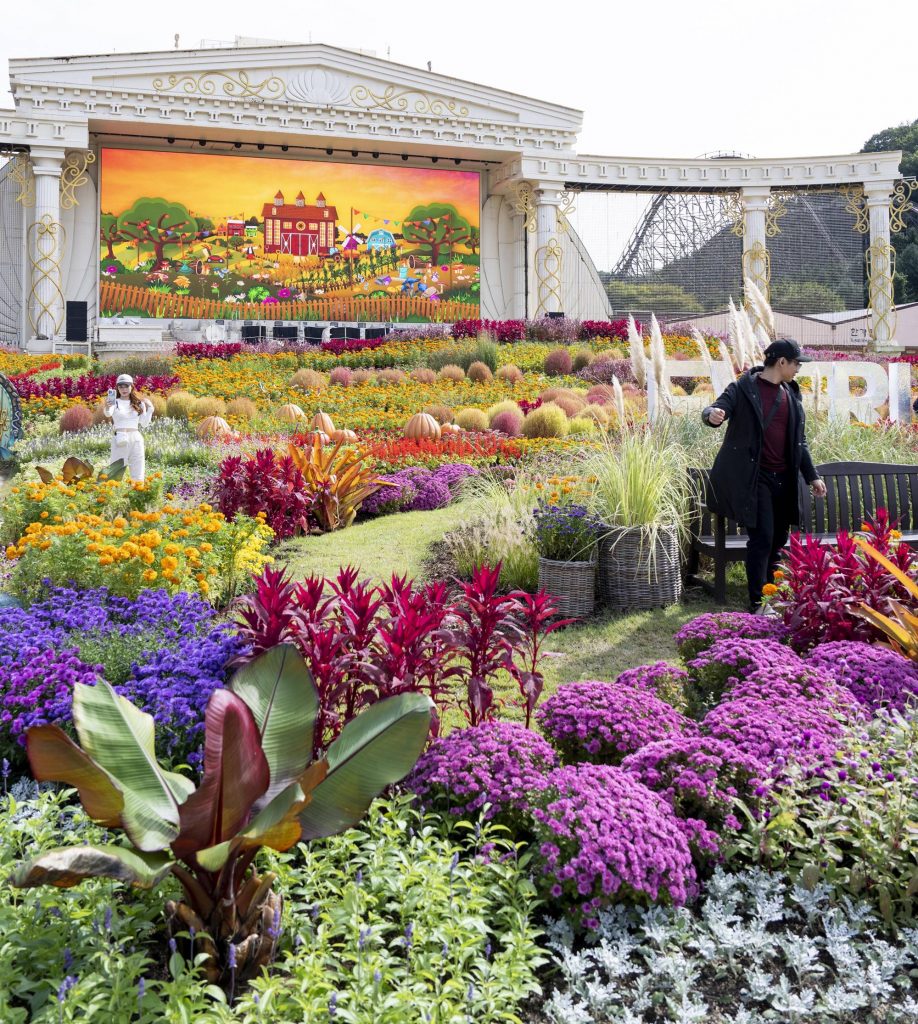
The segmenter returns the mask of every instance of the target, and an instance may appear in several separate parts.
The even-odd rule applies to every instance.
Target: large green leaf
[[[327,751],[328,773],[325,779],[314,791],[313,798],[299,816],[302,840],[306,841],[335,834],[358,823],[375,797],[387,786],[400,780],[410,771],[424,747],[429,730],[432,702],[425,694],[407,693],[384,699],[373,705],[345,725],[340,735]]]
[[[120,826],[124,801],[122,793],[108,774],[101,768],[56,725],[40,725],[27,730],[27,752],[34,777],[38,782],[51,781],[63,782],[76,788],[86,812],[96,821],[111,828]]]
[[[54,849],[20,865],[9,879],[12,885],[20,888],[47,885],[65,888],[74,886],[88,878],[107,877],[127,882],[136,887],[148,889],[155,887],[170,871],[172,860],[167,854],[142,853],[111,845],[96,846],[74,846]]]
[[[254,803],[267,789],[270,779],[269,766],[260,745],[259,730],[249,707],[235,694],[225,689],[216,689],[210,696],[205,714],[205,739],[204,772],[201,784],[180,807],[181,831],[171,846],[177,857],[187,860],[201,850],[232,839],[248,819]]]
[[[259,809],[301,775],[311,760],[315,719],[318,709],[318,695],[310,672],[295,646],[284,643],[268,649],[238,670],[228,684],[230,689],[249,706],[261,733],[261,745],[270,769],[270,785]]]
[[[78,684],[74,687],[73,717],[84,751],[110,775],[125,799],[121,815],[123,828],[137,848],[144,851],[163,850],[179,833],[179,801],[172,788],[178,776],[168,778],[155,759],[153,718],[116,693],[107,682],[101,679],[97,685]]]

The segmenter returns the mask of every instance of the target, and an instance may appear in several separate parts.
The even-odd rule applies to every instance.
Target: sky
[[[908,52],[914,7],[905,0],[836,0],[771,0],[767,3],[744,0],[654,0],[624,3],[616,0],[517,3],[474,0],[388,4],[341,0],[333,5],[277,0],[267,7],[238,0],[190,3],[185,0],[161,0],[154,6],[95,0],[41,0],[34,6],[13,5],[0,33],[0,108],[11,106],[3,64],[10,57],[172,49],[177,32],[181,49],[198,47],[202,40],[231,40],[238,36],[312,42],[372,51],[379,57],[460,78],[583,110],[585,120],[577,151],[595,155],[694,157],[717,151],[760,157],[835,155],[858,151],[871,135],[887,127],[918,118],[918,93]]]

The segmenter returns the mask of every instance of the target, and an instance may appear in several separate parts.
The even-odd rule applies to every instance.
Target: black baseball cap
[[[794,339],[778,339],[774,341],[765,349],[764,354],[766,359],[776,359],[784,358],[790,361],[794,361],[802,363],[813,361],[811,357],[803,355],[799,344]]]

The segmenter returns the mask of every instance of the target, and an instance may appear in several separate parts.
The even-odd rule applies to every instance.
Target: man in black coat
[[[802,523],[802,508],[798,483],[801,474],[815,496],[824,496],[827,489],[815,470],[805,437],[805,417],[798,386],[794,379],[802,362],[808,361],[795,340],[781,339],[771,343],[765,351],[765,363],[746,372],[713,403],[702,411],[702,420],[713,428],[729,420],[726,436],[711,471],[711,509],[743,524],[750,535],[745,555],[750,611],[755,611],[760,605],[764,585],[772,580],[791,525]]]

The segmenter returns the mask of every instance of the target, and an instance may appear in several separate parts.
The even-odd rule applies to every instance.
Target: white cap
[[[133,386],[134,382],[132,376],[126,373],[118,376],[116,383],[118,385],[124,384],[128,384]]]

